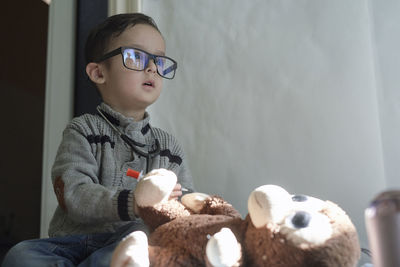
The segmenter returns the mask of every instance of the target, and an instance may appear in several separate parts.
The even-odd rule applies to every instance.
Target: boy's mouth
[[[154,83],[152,81],[148,81],[142,84],[146,86],[154,87]]]

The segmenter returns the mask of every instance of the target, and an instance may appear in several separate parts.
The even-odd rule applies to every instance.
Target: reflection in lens
[[[125,48],[122,53],[123,55],[123,62],[126,67],[133,70],[144,70],[148,66],[149,60],[154,60],[156,65],[158,74],[163,77],[170,79],[174,78],[175,74],[176,67],[176,63],[172,60],[166,57],[162,56],[154,56],[143,51],[137,49],[131,48]]]
[[[137,55],[138,53],[139,59],[139,60],[137,64],[137,68],[140,70],[144,70],[147,65],[149,60],[149,56],[145,53],[141,51],[136,51]]]
[[[170,79],[174,77],[175,70],[176,68],[173,61],[169,59],[164,57],[159,57],[157,63],[158,61],[158,70],[161,76],[165,77]]]
[[[124,51],[124,58],[125,66],[129,68],[134,68],[134,61],[131,56],[132,56],[131,53],[131,52]]]

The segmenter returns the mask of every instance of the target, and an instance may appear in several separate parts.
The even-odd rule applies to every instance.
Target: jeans
[[[112,253],[122,238],[134,231],[140,230],[148,234],[148,230],[142,221],[134,221],[120,228],[117,232],[113,233],[88,234],[28,240],[20,242],[9,250],[2,263],[2,267],[27,266],[59,266],[68,267],[73,266],[86,267],[90,266],[103,267],[110,266]]]

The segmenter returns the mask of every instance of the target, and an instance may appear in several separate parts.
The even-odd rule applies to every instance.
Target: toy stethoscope
[[[160,154],[160,145],[159,140],[155,137],[151,127],[150,128],[151,133],[153,136],[155,140],[155,149],[150,151],[146,152],[138,148],[139,147],[143,148],[147,144],[143,144],[136,141],[130,138],[126,135],[122,133],[119,129],[114,126],[113,123],[108,120],[99,107],[97,107],[97,111],[102,118],[118,133],[123,141],[137,154],[146,158],[146,172],[147,174],[150,170],[150,160]]]

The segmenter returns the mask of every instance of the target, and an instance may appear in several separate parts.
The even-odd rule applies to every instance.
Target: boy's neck
[[[130,117],[134,119],[134,121],[140,121],[144,119],[145,110],[141,111],[129,111],[125,112],[121,111],[119,112],[121,113],[125,116]]]
[[[113,109],[118,112],[127,117],[130,117],[134,119],[134,121],[140,121],[144,119],[145,111],[146,110],[126,110],[110,105],[112,108]]]

